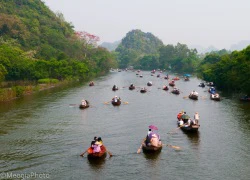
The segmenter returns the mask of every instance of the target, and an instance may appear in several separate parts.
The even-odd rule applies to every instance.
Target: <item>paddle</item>
[[[138,155],[140,153],[142,148],[142,143],[137,151]]]
[[[170,147],[174,149],[178,150],[182,149],[178,146],[175,146],[167,144],[167,145],[165,146]]]
[[[111,158],[113,156],[110,151],[107,150],[107,147],[106,150],[108,153]]]
[[[128,102],[123,102],[123,104],[128,104]]]
[[[104,104],[108,104],[112,101],[107,101],[109,102],[104,102]]]
[[[89,150],[87,149],[86,151],[80,154],[80,156],[82,156],[83,158],[84,154]]]
[[[143,145],[143,143],[146,139],[145,137],[142,141],[142,142],[138,150],[137,151],[138,155],[140,153]]]

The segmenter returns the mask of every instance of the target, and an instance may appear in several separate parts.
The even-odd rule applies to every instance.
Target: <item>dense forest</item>
[[[134,66],[135,68],[139,68],[141,64],[140,63],[140,58],[144,56],[145,55],[156,55],[158,54],[158,50],[163,44],[163,42],[152,34],[150,33],[145,33],[140,30],[133,30],[129,32],[128,32],[121,42],[115,50],[115,51],[119,55],[117,55],[119,63],[120,68],[125,68],[129,66]]]
[[[205,80],[214,82],[218,88],[224,89],[229,91],[240,92],[250,94],[250,79],[249,81],[250,73],[250,45],[241,51],[233,51],[232,53],[228,53],[224,50],[207,54],[201,62],[197,71],[200,77]]]
[[[132,66],[135,68],[150,70],[159,68],[162,69],[170,70],[177,72],[194,72],[199,62],[199,58],[195,49],[188,49],[187,45],[178,43],[176,46],[170,45],[164,45],[162,41],[150,33],[145,33],[140,30],[131,30],[126,36],[119,45],[116,49],[118,59],[120,67],[123,68],[130,66]]]
[[[22,80],[31,81],[36,81],[48,78],[62,80],[75,78],[82,79],[87,79],[108,72],[111,67],[117,67],[117,62],[114,55],[104,48],[98,47],[97,44],[99,38],[92,34],[85,32],[74,32],[73,25],[65,21],[63,15],[60,13],[54,13],[40,0],[1,0],[0,5],[0,81],[18,81]]]

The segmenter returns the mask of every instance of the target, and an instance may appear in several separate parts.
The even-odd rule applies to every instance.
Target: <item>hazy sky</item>
[[[166,44],[175,44],[178,42],[189,45],[200,45],[206,47],[212,45],[220,49],[224,48],[228,49],[231,45],[243,40],[250,40],[250,0],[43,0],[48,7],[53,11],[63,13],[65,20],[72,23],[77,31],[85,31],[99,36],[102,42],[113,42],[121,39],[127,35],[125,34],[133,29],[139,29],[145,32],[150,32],[162,40]]]

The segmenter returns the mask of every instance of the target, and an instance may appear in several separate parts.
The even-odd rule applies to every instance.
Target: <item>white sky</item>
[[[134,29],[139,29],[145,32],[150,32],[162,40],[164,44],[175,44],[178,42],[189,45],[200,45],[206,47],[212,45],[220,49],[224,48],[229,49],[231,45],[243,40],[250,40],[250,0],[42,0],[52,11],[63,13],[65,20],[72,23],[77,31],[86,31],[92,34],[99,36],[102,42],[113,42],[121,39],[126,36],[126,33]]]

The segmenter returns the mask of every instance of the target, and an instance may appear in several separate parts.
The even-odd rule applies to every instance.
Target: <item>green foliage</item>
[[[92,46],[86,44],[86,40],[79,38],[76,34],[71,24],[65,21],[62,13],[58,13],[54,14],[41,0],[4,0],[0,2],[0,81],[6,80],[7,81],[32,80],[45,79],[45,78],[62,80],[75,78],[82,79],[87,79],[93,76],[106,73],[108,72],[110,67],[117,67],[116,56],[112,53],[92,45]]]
[[[198,70],[199,73],[202,78],[208,81],[213,81],[216,85],[217,87],[233,91],[238,91],[250,94],[250,83],[249,79],[250,75],[250,46],[247,47],[247,48],[241,51],[235,51],[230,54],[226,53],[218,54],[220,53],[212,53],[207,55],[201,63],[201,65]]]
[[[13,89],[12,90],[15,92],[16,96],[16,97],[20,97],[23,96],[25,89],[25,87],[23,86],[15,86],[11,88]]]
[[[165,69],[170,69],[176,72],[185,72],[191,73],[195,71],[199,63],[199,58],[198,58],[196,49],[190,49],[184,44],[177,43],[177,45],[175,46],[171,45],[163,46],[159,49],[159,55],[160,53],[159,60],[159,65]]]
[[[54,84],[59,82],[58,79],[40,79],[39,78],[38,83],[43,84],[48,84],[53,83]]]
[[[119,65],[121,68],[125,68],[131,65],[135,65],[138,64],[138,60],[145,55],[154,54],[158,54],[158,49],[163,45],[162,41],[150,33],[145,33],[140,30],[133,30],[129,32],[128,32],[125,38],[122,39],[122,41],[116,49],[115,51],[118,52],[118,57]]]

